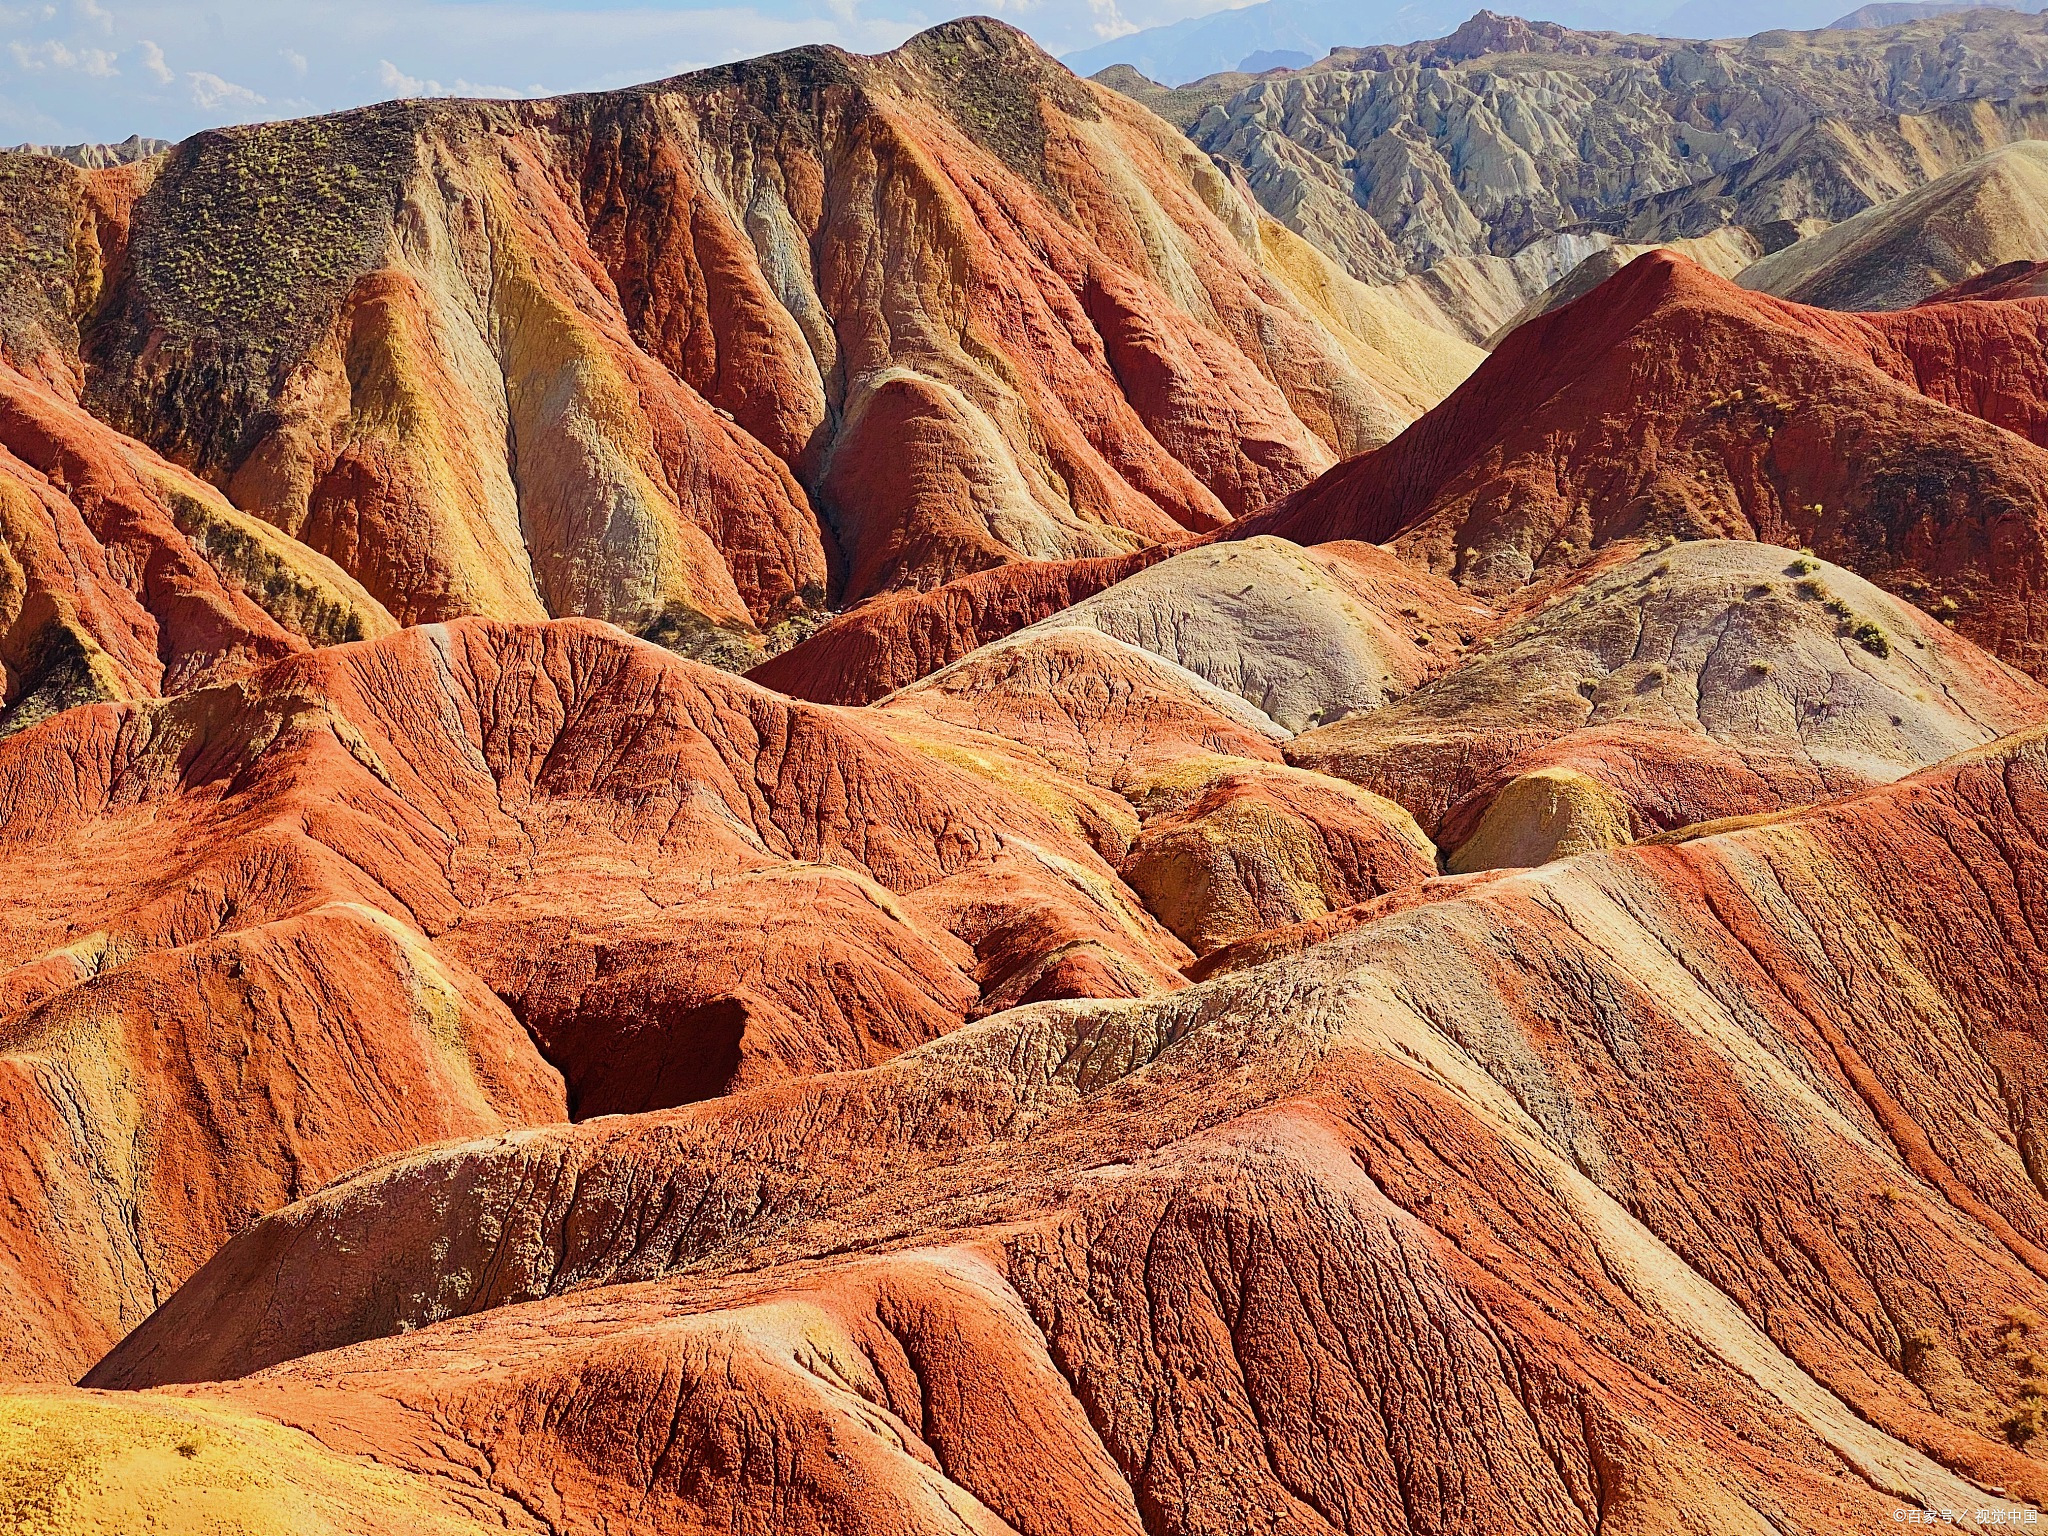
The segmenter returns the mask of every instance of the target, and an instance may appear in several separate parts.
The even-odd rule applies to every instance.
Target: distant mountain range
[[[84,169],[93,169],[130,164],[145,160],[171,147],[169,141],[132,135],[118,143],[86,143],[58,145],[24,143],[7,150],[9,154],[33,154],[61,160]]]
[[[1234,174],[1267,214],[1369,284],[1419,283],[1468,338],[1479,341],[1602,246],[1718,241],[1694,258],[1724,272],[1883,204],[2015,141],[2048,137],[2048,30],[2036,16],[1982,8],[1967,15],[1741,40],[1693,42],[1581,31],[1482,12],[1444,38],[1407,46],[1341,48],[1306,69],[1264,74],[1226,73],[1173,89],[1144,80],[1128,65],[1102,72],[1099,82],[1138,98]],[[2002,247],[1980,267],[2035,252]],[[1970,274],[1958,269],[1913,296]]]
[[[1063,62],[1085,76],[1119,64],[1129,65],[1152,80],[1172,87],[1231,70],[1252,73],[1305,65],[1337,48],[1409,43],[1447,35],[1468,17],[1466,8],[1452,0],[1424,0],[1360,5],[1341,0],[1265,0],[1259,4],[1218,11],[1138,32],[1065,55]],[[1688,0],[1678,6],[1615,0],[1603,5],[1550,0],[1529,8],[1528,19],[1550,21],[1579,29],[1650,33],[1666,37],[1736,37],[1773,29],[1870,28],[1976,7],[1953,0],[1918,0],[1871,4],[1842,16],[1839,0]],[[2038,2],[1996,9],[2039,10]]]

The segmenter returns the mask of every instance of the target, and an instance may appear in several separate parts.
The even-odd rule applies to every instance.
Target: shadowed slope
[[[1922,302],[1930,305],[1974,299],[1992,300],[2041,297],[2048,294],[2048,262],[2014,259],[1934,294]]]

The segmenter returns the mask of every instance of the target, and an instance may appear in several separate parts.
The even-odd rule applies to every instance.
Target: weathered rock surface
[[[1340,541],[1310,551],[1270,537],[1189,549],[970,653],[880,702],[888,716],[941,723],[1024,746],[1057,773],[1142,800],[1149,781],[1183,759],[1234,758],[1277,762],[1279,744],[1313,724],[1376,708],[1452,666],[1463,648],[1497,622],[1493,611],[1375,547]]]
[[[1449,37],[1402,47],[1340,48],[1311,66],[1216,87],[1207,82],[1137,93],[1206,150],[1239,169],[1263,209],[1368,283],[1391,283],[1454,258],[1507,257],[1565,229],[1643,244],[1707,235],[1726,224],[1826,226],[1908,191],[2009,140],[2037,136],[2048,126],[2039,97],[2048,40],[2039,20],[2017,13],[1982,10],[1874,30],[1766,34],[1709,43],[1581,31],[1482,11]],[[1519,296],[1525,301],[1589,253],[1584,250]]]
[[[1492,613],[1445,582],[1410,569],[1384,551],[1354,543],[1307,551],[1270,537],[1190,549],[1047,617],[1017,637],[1020,642],[1081,626],[1151,652],[1242,700],[1288,734],[1369,709],[1409,692],[1454,663],[1459,650],[1492,623]]]
[[[750,670],[748,679],[791,696],[821,703],[856,705],[874,702],[987,644],[1072,605],[1171,553],[1164,544],[1122,556],[1071,562],[1020,561],[964,576],[924,592],[880,596],[827,623],[800,643]]]
[[[1042,792],[1038,799],[843,712],[794,703],[587,622],[520,628],[468,621],[295,656],[235,683],[160,702],[73,708],[0,744],[0,887],[25,896],[0,910],[0,1113],[4,1113],[6,1369],[47,1379],[79,1372],[236,1229],[367,1160],[508,1124],[664,1106],[785,1075],[871,1064],[1020,996],[1137,995],[1176,986],[1187,953],[1116,879],[1089,833],[1120,856],[1129,838]]]
[[[2048,136],[2048,104],[2037,73],[2018,90],[2010,76],[1979,95],[1969,80],[1951,79],[1947,85],[1958,97],[1911,111],[1846,112],[1817,118],[1725,172],[1688,186],[1652,196],[1603,219],[1600,226],[1620,239],[1647,242],[1701,235],[1735,224],[1745,226],[1774,251],[1902,197],[2008,144]],[[1977,18],[1955,18],[1943,25],[1973,30]],[[2016,57],[2039,42],[2026,39]]]
[[[1490,608],[1374,547],[1340,541],[1306,551],[1269,538],[1232,549],[1192,550],[1174,559],[1171,546],[1097,562],[1020,563],[969,576],[926,593],[875,600],[828,624],[801,644],[749,672],[750,679],[797,697],[852,704],[875,702],[1020,629],[1084,625],[1146,648],[1243,697],[1293,730],[1311,713],[1369,707],[1438,673],[1496,619]]]
[[[1494,869],[1533,867],[1589,851],[1618,846],[1633,840],[1635,829],[1629,806],[1615,792],[1583,771],[1568,765],[1546,765],[1518,774],[1499,787],[1473,830],[1448,861],[1450,871],[1461,874]]]
[[[1751,538],[1811,549],[1954,623],[1959,632],[2037,677],[2048,672],[2048,357],[2041,343],[2048,307],[2041,299],[1925,305],[1891,314],[1839,315],[1746,292],[1667,252],[1650,252],[1583,298],[1514,331],[1460,390],[1386,449],[1345,462],[1309,488],[1230,531],[1231,538],[1269,533],[1309,545],[1334,537],[1389,542],[1407,558],[1478,593],[1496,596],[1563,577],[1609,543],[1653,536]]]
[[[333,563],[229,505],[216,490],[96,421],[62,396],[0,362],[0,735],[94,699],[139,699],[224,681],[313,645],[389,634],[396,626],[381,605]]]
[[[1850,311],[1904,308],[2009,262],[2036,259],[2048,246],[2048,143],[2032,141],[2005,146],[1920,188],[1759,260],[1738,277],[1743,286],[1801,302]]]
[[[13,146],[8,153],[51,157],[85,169],[100,169],[131,164],[149,159],[171,148],[171,142],[132,134],[126,139],[115,143],[89,142],[66,145],[28,144]]]
[[[1436,850],[1405,811],[1391,802],[1320,775],[1282,769],[1218,764],[1192,784],[1154,784],[1143,829],[1120,868],[1121,877],[1146,899],[1147,907],[1199,957],[1244,936],[1318,916],[1436,875]]]
[[[660,1114],[486,1138],[371,1169],[238,1237],[92,1376],[102,1386],[243,1377],[169,1400],[268,1415],[337,1448],[374,1445],[385,1468],[516,1501],[559,1529],[706,1524],[732,1529],[1239,1530],[1253,1517],[1382,1532],[1461,1529],[1810,1530],[1888,1523],[1895,1506],[1979,1508],[2048,1498],[2028,1437],[2048,1216],[2028,1168],[2047,1063],[2038,1029],[2048,965],[2029,916],[2048,878],[2048,742],[2034,732],[1862,796],[1739,831],[1483,878],[1291,957],[1159,1001],[1045,1004],[987,1020],[865,1071],[792,1082]]]
[[[965,20],[872,60],[815,48],[604,95],[515,104],[432,101],[203,134],[144,164],[89,172],[43,156],[0,157],[10,291],[2,328],[18,366],[67,384],[98,416],[210,480],[233,502],[338,564],[401,622],[599,616],[694,656],[742,666],[834,606],[1011,562],[1111,557],[1219,524],[1303,484],[1339,456],[1384,441],[1461,379],[1478,355],[1399,309],[1376,310],[1358,285],[1278,225],[1262,236],[1255,206],[1182,137],[1119,95],[1078,81],[1007,26]]]
[[[889,714],[948,724],[1028,746],[1059,771],[1122,792],[1186,756],[1217,755],[1278,762],[1288,733],[1261,710],[1171,659],[1086,625],[1029,629],[976,651],[878,706]]]
[[[1841,569],[1769,544],[1711,541],[1676,545],[1608,570],[1507,628],[1459,667],[1400,702],[1296,737],[1285,749],[1291,762],[1352,781],[1405,806],[1462,870],[1531,862],[1710,819],[1789,807],[1891,780],[2048,717],[2048,690],[1983,654],[1916,609]]]
[[[469,976],[439,963],[425,942],[379,910],[336,900],[291,917],[236,923],[226,932],[142,951],[134,934],[95,933],[0,976],[0,1122],[7,1130],[0,1170],[7,1219],[0,1274],[7,1315],[0,1352],[6,1373],[48,1380],[72,1377],[161,1302],[226,1239],[270,1211],[369,1161],[427,1144],[563,1115],[561,1083],[502,1004]],[[10,888],[24,870],[10,859]]]

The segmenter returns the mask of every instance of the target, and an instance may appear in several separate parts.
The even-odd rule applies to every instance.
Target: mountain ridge
[[[35,280],[9,286],[6,347],[17,368],[214,484],[230,502],[334,561],[396,617],[598,615],[682,649],[744,667],[841,604],[1021,558],[1110,556],[1218,524],[1398,430],[1461,374],[1458,352],[1420,343],[1426,324],[1362,291],[1259,217],[1213,167],[1151,117],[1076,80],[999,22],[948,24],[877,60],[817,48],[617,92],[527,103],[417,102],[200,136],[142,165],[86,172],[37,156],[5,163],[37,196],[10,201]]]
[[[1263,208],[1367,282],[1390,283],[1455,258],[1509,257],[1544,237],[1579,233],[1641,244],[1709,234],[1731,221],[1790,238],[1897,196],[2008,140],[2039,134],[2044,32],[2039,17],[1986,9],[1866,31],[1770,33],[1722,42],[1588,32],[1481,11],[1442,38],[1399,47],[1341,48],[1302,70],[1159,91],[1118,76],[1138,97],[1243,172]],[[1428,92],[1449,93],[1440,109],[1423,104]]]

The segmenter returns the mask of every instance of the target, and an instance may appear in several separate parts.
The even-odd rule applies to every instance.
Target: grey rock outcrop
[[[1696,42],[1589,32],[1482,12],[1445,39],[1402,47],[1340,49],[1310,68],[1253,80],[1240,76],[1143,93],[1148,105],[1181,125],[1203,149],[1238,168],[1264,209],[1369,282],[1392,282],[1455,258],[1511,256],[1534,242],[1571,229],[1636,244],[1702,236],[1733,222],[1762,232],[1766,246],[1785,243],[1915,188],[2002,143],[2048,133],[2039,87],[2048,74],[2048,23],[2017,11],[1981,10],[1877,29],[1763,34],[1744,40]]]

